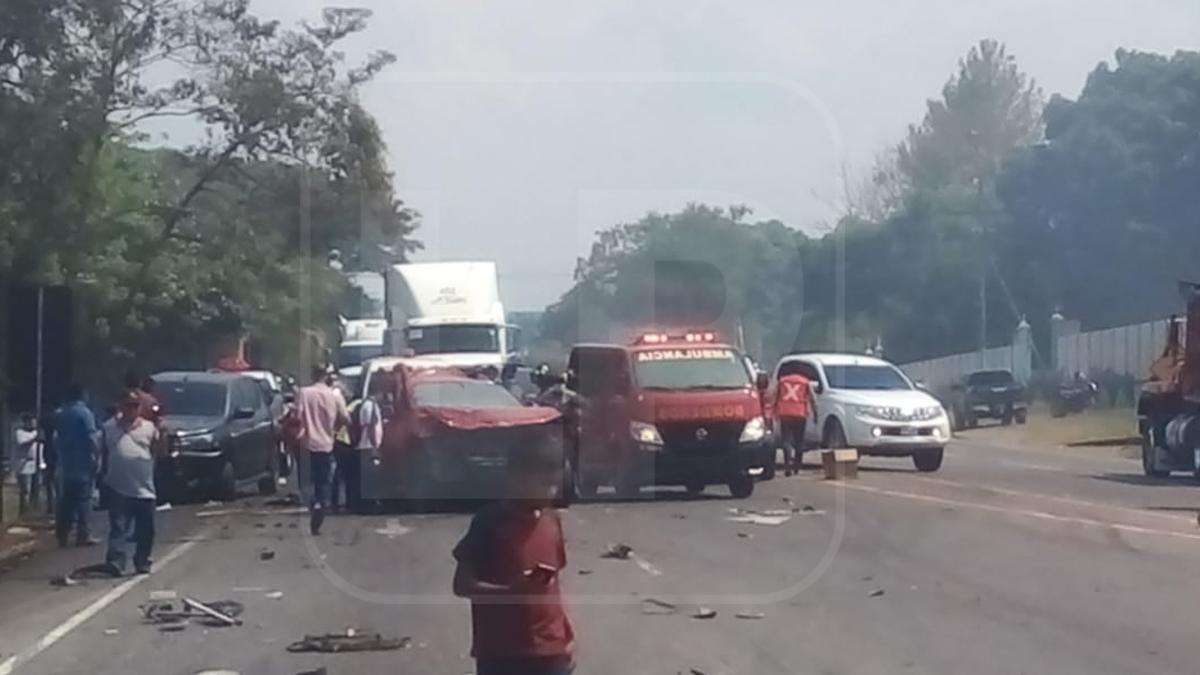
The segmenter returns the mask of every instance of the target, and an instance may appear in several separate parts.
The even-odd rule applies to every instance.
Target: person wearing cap
[[[137,390],[128,390],[119,398],[117,415],[106,422],[101,432],[107,461],[104,481],[110,492],[108,548],[106,562],[115,576],[123,575],[126,569],[128,540],[132,538],[135,545],[133,564],[137,574],[148,574],[151,570],[151,555],[155,534],[156,492],[154,480],[154,464],[164,447],[165,438],[159,427],[141,415],[142,398]]]
[[[296,397],[296,412],[302,428],[299,440],[300,462],[307,462],[311,489],[309,497],[310,527],[312,535],[318,535],[324,520],[326,509],[330,508],[333,483],[333,451],[338,430],[349,425],[349,415],[344,398],[339,389],[334,386],[334,374],[330,368],[318,367],[314,369],[314,383],[299,390]]]

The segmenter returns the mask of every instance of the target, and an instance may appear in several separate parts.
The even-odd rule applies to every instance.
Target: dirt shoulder
[[[1136,415],[1132,409],[1094,409],[1061,418],[1052,418],[1045,410],[1031,410],[1027,424],[1009,426],[991,425],[955,433],[960,438],[1009,447],[1049,446],[1100,456],[1115,456],[1125,458],[1139,457],[1137,441]]]

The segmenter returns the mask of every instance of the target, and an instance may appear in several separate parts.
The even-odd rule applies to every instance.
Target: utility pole
[[[979,232],[979,302],[980,312],[979,335],[979,369],[986,369],[987,331],[987,279],[989,266],[988,261],[988,253],[987,222],[985,212],[983,179],[978,176],[975,180],[977,191],[977,212]]]

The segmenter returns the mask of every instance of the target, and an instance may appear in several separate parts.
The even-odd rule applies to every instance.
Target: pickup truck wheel
[[[1155,478],[1163,478],[1169,476],[1170,470],[1159,469],[1156,457],[1156,446],[1154,429],[1154,425],[1151,424],[1146,426],[1142,433],[1142,465],[1145,476]]]
[[[912,458],[914,465],[919,472],[934,472],[940,469],[943,460],[944,452],[943,448],[920,450],[914,453]]]
[[[842,449],[846,448],[848,443],[844,429],[839,421],[835,420],[831,420],[827,425],[823,437],[823,447],[826,449]]]
[[[221,466],[214,480],[214,496],[221,501],[231,501],[237,497],[237,484],[233,466],[230,460],[223,458]]]
[[[755,482],[753,477],[749,476],[736,476],[728,481],[728,487],[732,496],[737,499],[745,499],[752,496],[755,488]]]

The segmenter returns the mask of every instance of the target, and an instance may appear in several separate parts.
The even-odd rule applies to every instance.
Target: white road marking
[[[981,489],[1005,495],[1026,498],[1039,499],[1092,508],[1124,512],[1179,522],[1194,522],[1194,517],[1179,516],[1120,505],[1089,501],[1067,496],[1058,496],[1041,493],[1013,490],[982,483],[971,483],[924,476],[920,476],[919,479],[926,482],[971,489]]]
[[[53,645],[110,605],[122,597],[135,587],[155,575],[138,575],[125,580],[48,632],[32,645],[0,663],[0,675],[11,675],[18,665],[29,661]],[[175,547],[163,558],[155,563],[155,568],[158,573],[169,564],[195,546],[195,541],[186,541]]]
[[[1029,509],[1001,507],[973,502],[879,488],[858,484],[843,483],[844,488],[886,496],[979,510],[1007,515],[1028,517],[1058,522],[1115,529],[1120,531],[1148,535],[1154,535],[1196,541],[1200,541],[1200,534],[1179,532],[1073,516],[1067,516]]]

